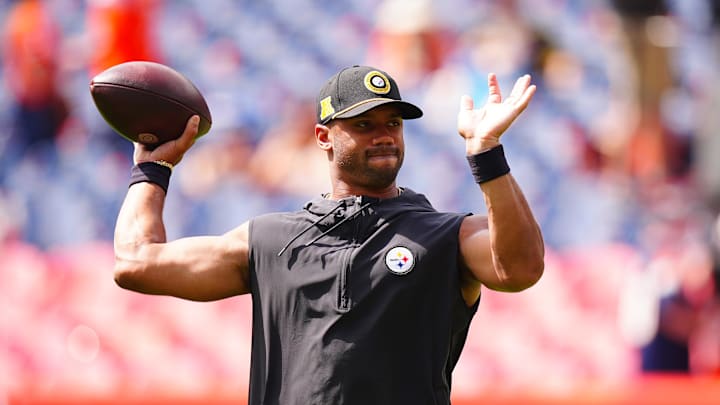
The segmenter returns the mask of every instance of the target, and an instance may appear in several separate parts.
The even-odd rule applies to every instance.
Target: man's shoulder
[[[468,212],[453,212],[441,209],[437,209],[430,201],[426,195],[415,191],[407,187],[403,187],[401,196],[398,199],[398,204],[396,208],[414,213],[418,215],[424,215],[442,217],[465,217],[472,214]]]
[[[271,227],[278,227],[285,228],[289,226],[293,226],[303,222],[308,218],[312,219],[313,213],[310,212],[313,206],[317,205],[320,198],[315,198],[307,202],[293,210],[292,208],[284,211],[275,211],[263,213],[253,217],[250,221],[250,227],[256,226]]]
[[[254,217],[250,220],[251,226],[254,224],[263,224],[267,225],[275,223],[278,224],[287,223],[296,221],[305,215],[306,215],[301,209],[296,211],[284,211],[270,212],[261,214]]]

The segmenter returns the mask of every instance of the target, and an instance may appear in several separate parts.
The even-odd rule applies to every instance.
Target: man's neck
[[[352,189],[347,189],[340,187],[335,187],[331,193],[325,194],[325,198],[333,200],[339,200],[347,197],[358,196],[360,195],[382,199],[395,198],[402,194],[402,189],[393,184],[392,186],[379,190],[374,190],[358,188]]]

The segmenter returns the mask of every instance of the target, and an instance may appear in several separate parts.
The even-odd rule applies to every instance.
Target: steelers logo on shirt
[[[414,266],[414,256],[410,250],[401,246],[396,246],[388,251],[385,257],[385,262],[387,267],[393,274],[400,275],[404,275],[410,272]]]

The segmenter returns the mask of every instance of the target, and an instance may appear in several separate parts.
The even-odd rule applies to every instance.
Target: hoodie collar
[[[432,206],[424,196],[404,187],[399,196],[387,199],[365,196],[351,196],[336,200],[330,200],[320,196],[306,203],[304,207],[305,211],[317,217],[312,223],[288,240],[282,249],[278,252],[278,256],[282,255],[298,238],[320,224],[330,227],[304,246],[310,246],[337,228],[359,216],[365,211],[380,207],[387,208],[391,211],[403,211],[413,209],[424,209],[433,210]]]
[[[338,200],[332,200],[319,196],[307,202],[303,208],[308,212],[314,215],[324,215],[332,210],[336,210],[338,205],[342,206],[351,213],[354,211],[354,207],[359,207],[371,202],[375,205],[393,207],[412,206],[416,208],[419,205],[430,207],[430,204],[424,196],[415,192],[411,189],[407,188],[400,188],[401,192],[399,196],[390,198],[382,199],[375,197],[365,196],[361,195],[345,197]]]

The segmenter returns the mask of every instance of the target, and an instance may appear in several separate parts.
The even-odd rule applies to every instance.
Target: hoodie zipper
[[[349,292],[349,281],[348,281],[353,255],[357,247],[357,243],[360,227],[358,221],[356,220],[353,225],[354,230],[350,242],[349,246],[345,253],[341,267],[338,276],[338,310],[344,312],[349,310],[351,306]],[[359,195],[356,199],[356,203],[359,207],[357,211],[345,218],[355,217],[359,215],[368,207],[370,203],[361,206],[362,199]]]
[[[350,309],[350,302],[348,282],[348,276],[352,262],[352,257],[357,247],[357,243],[361,227],[359,223],[353,220],[364,212],[372,205],[377,203],[376,198],[364,203],[362,196],[356,196],[354,204],[349,205],[357,205],[358,209],[351,214],[347,215],[345,209],[348,207],[347,200],[342,200],[324,215],[307,226],[289,240],[280,250],[276,256],[281,256],[294,242],[311,229],[317,226],[320,222],[334,213],[345,217],[310,241],[303,244],[304,248],[310,246],[347,222],[354,222],[354,231],[348,246],[345,250],[341,260],[341,264],[338,275],[337,306],[338,310],[342,311],[346,311]]]

